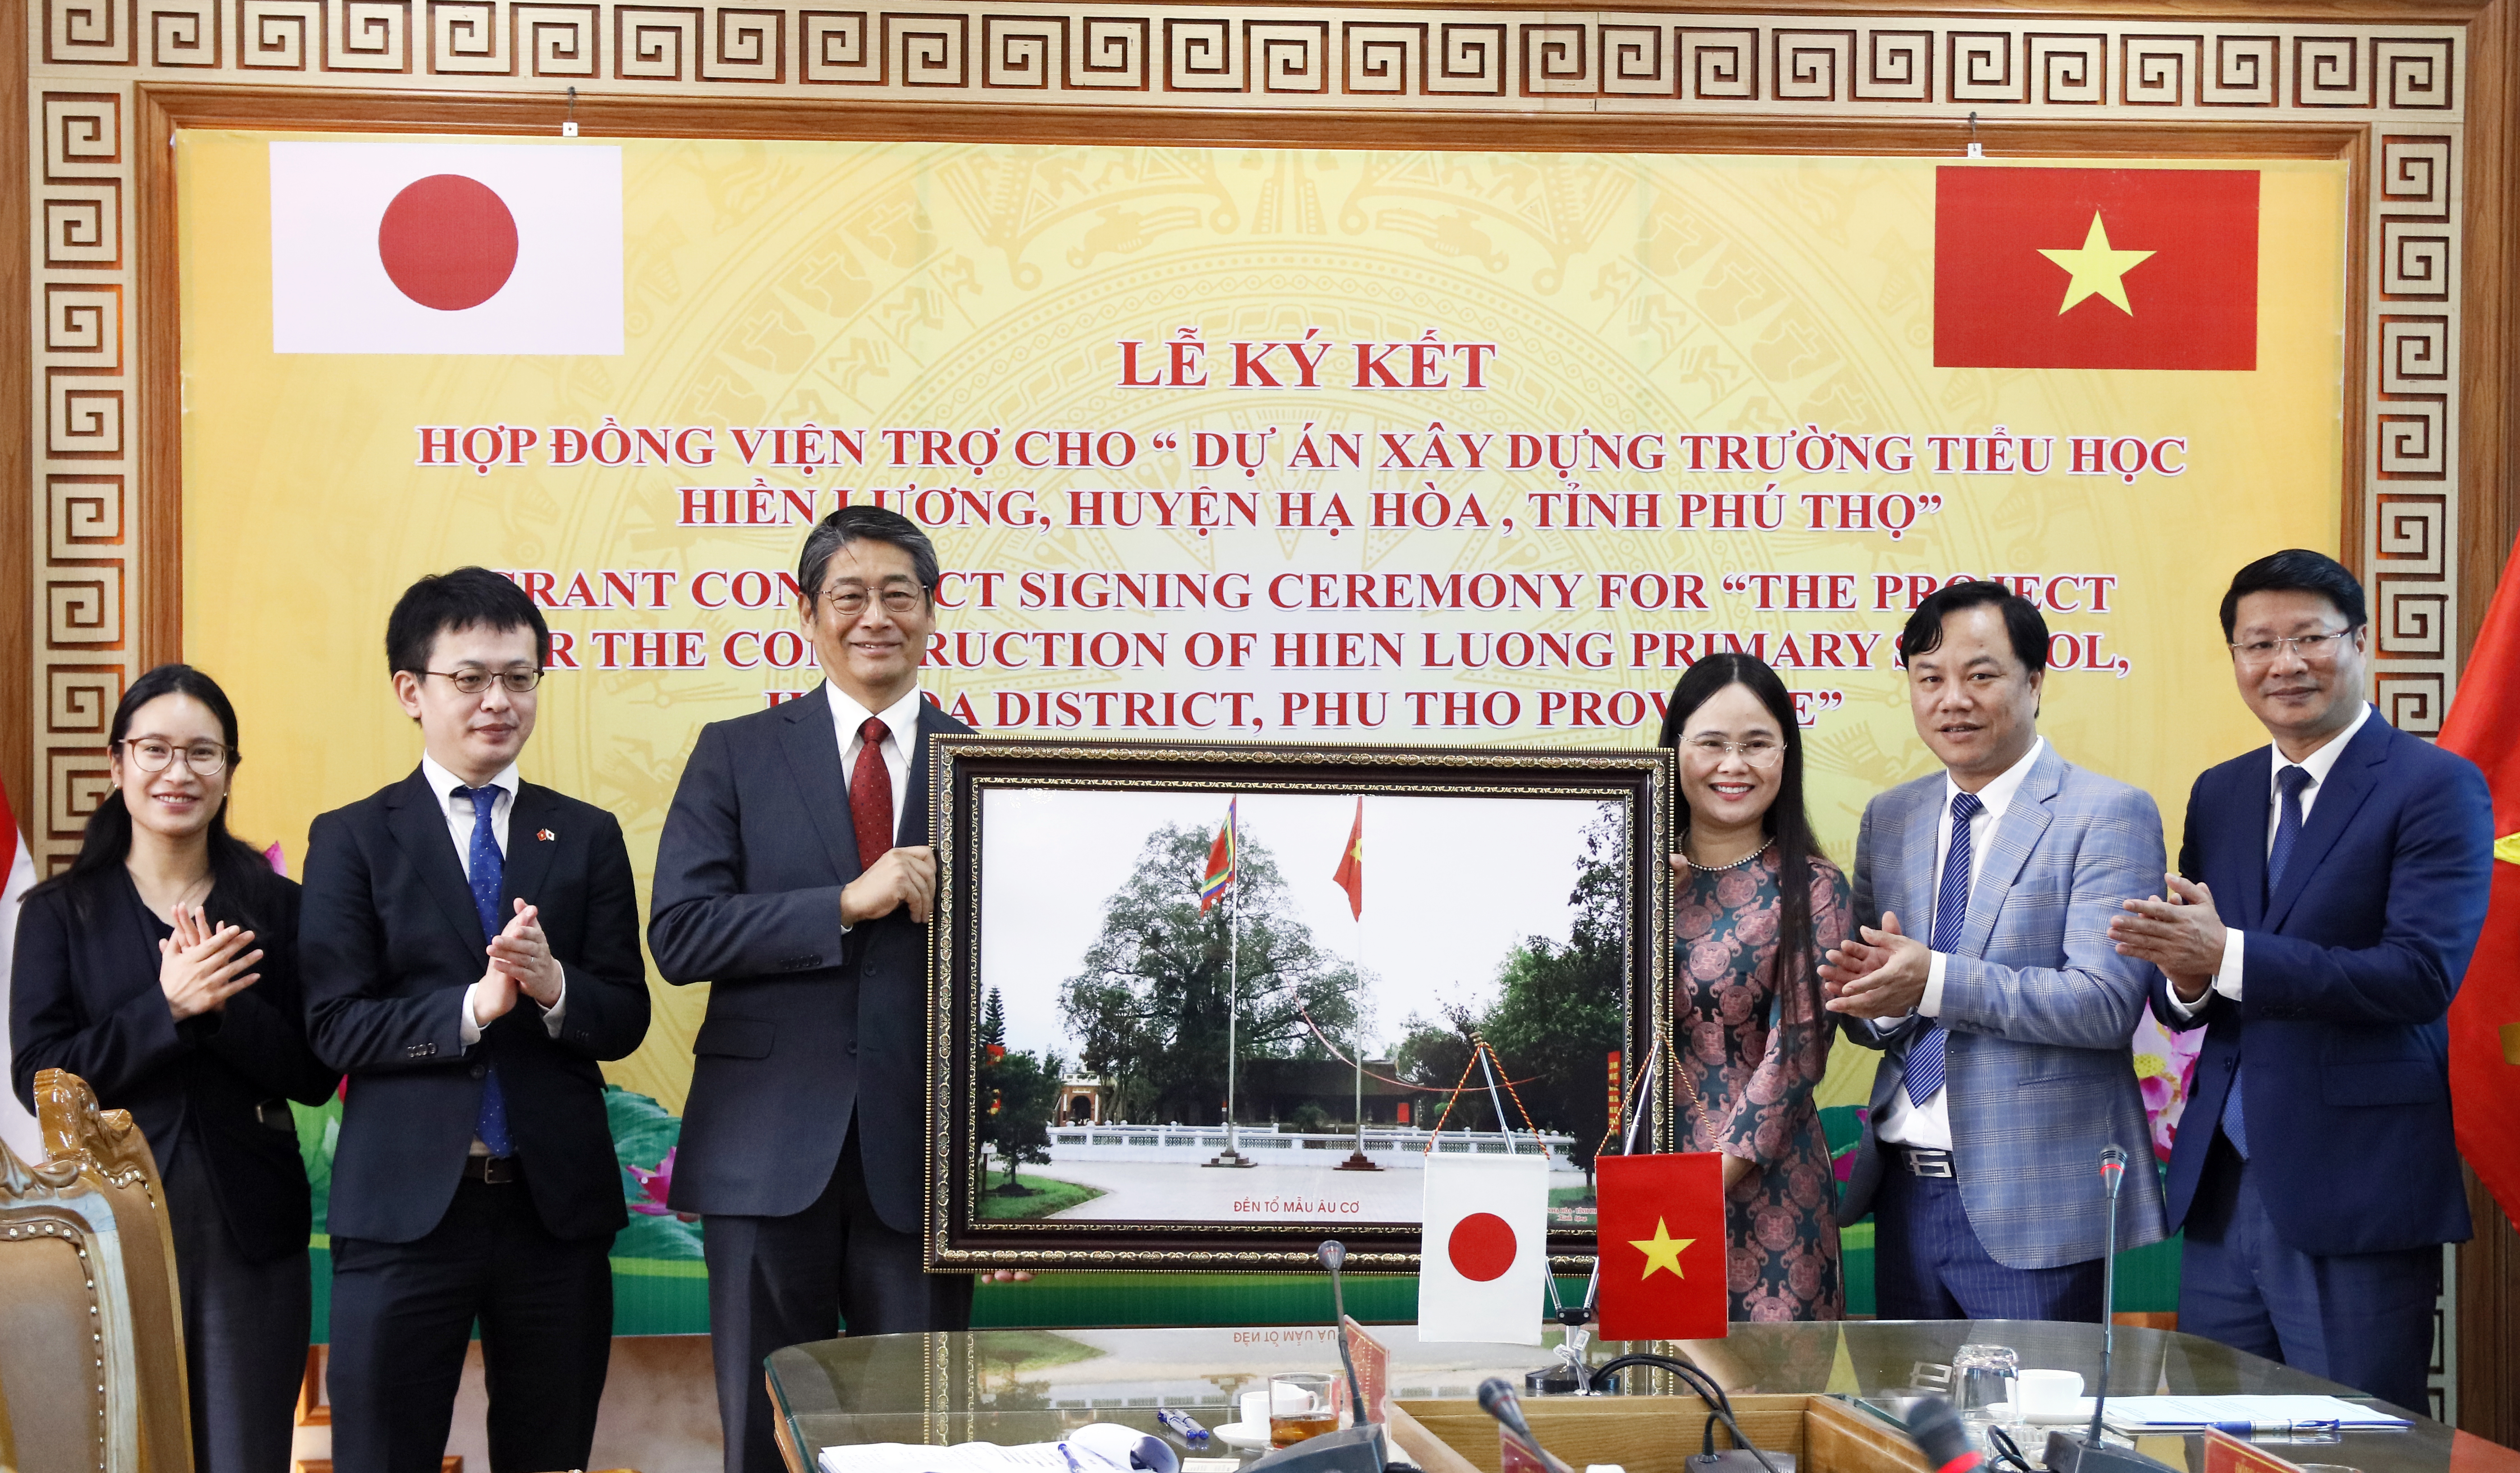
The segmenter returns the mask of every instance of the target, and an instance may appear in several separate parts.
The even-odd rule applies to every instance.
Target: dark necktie
[[[2313,780],[2305,768],[2287,763],[2274,775],[2280,794],[2276,826],[2267,858],[2267,890],[2271,901],[2299,838],[2304,822],[2301,796]],[[2249,1156],[2242,1104],[2242,1066],[2236,1062],[2220,1120],[2222,1130],[2244,1160]]]
[[[496,841],[492,815],[499,789],[493,785],[474,789],[458,786],[452,790],[455,798],[471,800],[475,812],[468,852],[469,885],[486,940],[497,938],[503,928],[498,912],[503,883],[503,854]],[[497,1065],[486,1064],[474,1133],[494,1157],[507,1157],[515,1153]]]
[[[1971,875],[1972,853],[1971,818],[1984,806],[1975,794],[1957,793],[1951,803],[1951,837],[1937,894],[1929,945],[1932,951],[1950,953],[1956,949],[1965,922]],[[1947,1035],[1933,1019],[1920,1019],[1917,1031],[1911,1036],[1904,1067],[1904,1085],[1912,1104],[1918,1106],[1944,1085]]]
[[[849,792],[851,809],[862,872],[871,868],[893,845],[893,797],[890,777],[880,750],[888,729],[879,717],[870,717],[859,728],[861,747],[851,774]]]

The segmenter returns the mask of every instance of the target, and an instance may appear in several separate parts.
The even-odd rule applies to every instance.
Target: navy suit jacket
[[[2321,1256],[2401,1250],[2467,1239],[2472,1229],[2452,1131],[2446,1065],[2446,1013],[2476,943],[2490,897],[2493,833],[2491,797],[2479,769],[2465,759],[2395,730],[2374,713],[2340,756],[2315,800],[2279,887],[2270,896],[2265,882],[2273,760],[2266,747],[2203,772],[2191,789],[2179,870],[2209,887],[2224,925],[2245,932],[2240,1001],[2213,991],[2193,1023],[2169,1005],[2166,981],[2155,976],[2152,1009],[2168,1029],[2207,1028],[2168,1175],[2170,1220],[2182,1223],[2193,1202],[2235,1067],[2246,1058],[2243,1115],[2253,1180],[2280,1236],[2300,1253]]]
[[[923,1215],[927,930],[900,909],[841,932],[839,891],[862,873],[827,684],[793,701],[702,728],[664,824],[654,880],[650,941],[660,973],[670,984],[713,983],[681,1129],[669,1205],[680,1212],[783,1217],[808,1208],[827,1187],[856,1118],[869,1198],[883,1222],[898,1232],[920,1232]],[[904,793],[896,797],[897,846],[928,844],[929,735],[970,729],[923,702]]]
[[[258,1263],[306,1249],[311,1225],[310,1193],[295,1131],[263,1124],[256,1107],[279,1097],[318,1106],[330,1097],[338,1076],[317,1060],[305,1037],[297,973],[299,887],[275,873],[259,877],[246,898],[216,888],[203,903],[210,919],[254,930],[260,980],[216,1010],[177,1023],[159,984],[158,928],[124,871],[118,865],[109,875],[44,887],[28,895],[20,917],[10,996],[14,1090],[31,1110],[35,1076],[45,1068],[63,1068],[87,1082],[103,1108],[128,1110],[163,1174],[186,1138],[200,1143],[222,1217],[244,1254]]]
[[[351,1076],[332,1174],[329,1220],[332,1234],[389,1243],[415,1242],[439,1224],[464,1175],[488,1063],[497,1063],[516,1148],[536,1210],[554,1236],[574,1240],[618,1231],[627,1218],[597,1061],[624,1058],[643,1040],[650,1018],[632,875],[620,828],[610,813],[534,784],[521,784],[511,808],[500,913],[519,898],[539,907],[541,924],[566,978],[562,1034],[550,1037],[540,1008],[527,998],[488,1026],[469,1051],[460,1040],[464,990],[485,973],[487,942],[439,801],[418,769],[404,780],[316,819],[310,833],[300,938],[310,1036],[321,1058]]]

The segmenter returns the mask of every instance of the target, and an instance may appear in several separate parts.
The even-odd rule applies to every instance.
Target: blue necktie
[[[2267,887],[2271,903],[2304,824],[2301,796],[2313,779],[2306,769],[2288,763],[2275,773],[2280,796],[2276,827],[2267,859]],[[2242,1071],[2236,1062],[2220,1120],[2222,1130],[2244,1160],[2248,1156],[2242,1101]]]
[[[452,789],[454,797],[470,799],[475,811],[469,849],[470,888],[486,939],[495,939],[503,929],[498,911],[503,882],[503,855],[497,844],[492,819],[494,806],[500,790],[493,785],[472,790],[461,786]],[[509,1157],[514,1151],[501,1083],[495,1064],[487,1065],[474,1131],[493,1157]]]
[[[1965,922],[1972,864],[1971,819],[1984,806],[1975,795],[1963,792],[1954,795],[1951,806],[1951,837],[1939,886],[1929,943],[1930,950],[1949,953],[1956,949]],[[1911,1102],[1917,1107],[1944,1085],[1947,1034],[1933,1019],[1922,1019],[1908,1046],[1904,1068],[1904,1086]]]

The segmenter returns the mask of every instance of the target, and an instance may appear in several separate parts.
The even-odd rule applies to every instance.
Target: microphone
[[[2117,1210],[2128,1158],[2124,1149],[2113,1142],[2099,1152],[2099,1171],[2107,1204],[2101,1322],[2103,1329],[2102,1351],[2093,1415],[2086,1436],[2086,1447],[2101,1446],[2102,1414],[2107,1395],[2113,1353],[2114,1327],[2114,1268],[2117,1233]]]
[[[1339,1275],[1346,1254],[1343,1244],[1328,1239],[1319,1246],[1316,1256],[1331,1275],[1336,1339],[1358,1410],[1354,1425],[1316,1436],[1274,1450],[1243,1466],[1239,1473],[1394,1473],[1408,1465],[1390,1459],[1383,1445],[1384,1428],[1369,1422],[1347,1332]]]
[[[2112,1447],[2102,1442],[2102,1421],[2110,1375],[2114,1336],[2114,1276],[2119,1197],[2129,1159],[2126,1150],[2113,1142],[2099,1152],[2098,1167],[2107,1206],[2103,1263],[2102,1348],[2093,1413],[2085,1435],[2079,1439],[2070,1431],[2061,1428],[2049,1434],[2043,1460],[2050,1473],[2166,1473],[2167,1466],[2129,1448]]]
[[[1342,1243],[1334,1238],[1321,1242],[1316,1256],[1329,1273],[1332,1290],[1336,1342],[1352,1394],[1356,1424],[1361,1426],[1373,1422],[1373,1408],[1369,1405],[1355,1365],[1343,1304],[1343,1297],[1340,1274],[1346,1252]]]
[[[1504,1426],[1508,1432],[1531,1450],[1545,1468],[1559,1466],[1553,1456],[1543,1450],[1530,1428],[1517,1397],[1510,1384],[1502,1377],[1490,1377],[1478,1385],[1476,1396],[1480,1407]]]
[[[1937,1473],[1968,1473],[1985,1462],[1983,1454],[1976,1449],[1958,1411],[1943,1398],[1922,1398],[1906,1421],[1908,1435]]]

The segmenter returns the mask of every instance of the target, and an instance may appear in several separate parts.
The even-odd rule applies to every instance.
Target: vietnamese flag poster
[[[2257,360],[2259,173],[2245,169],[1988,167],[1981,164],[1941,166],[1936,179],[1934,361],[1938,367],[2252,370]]]

